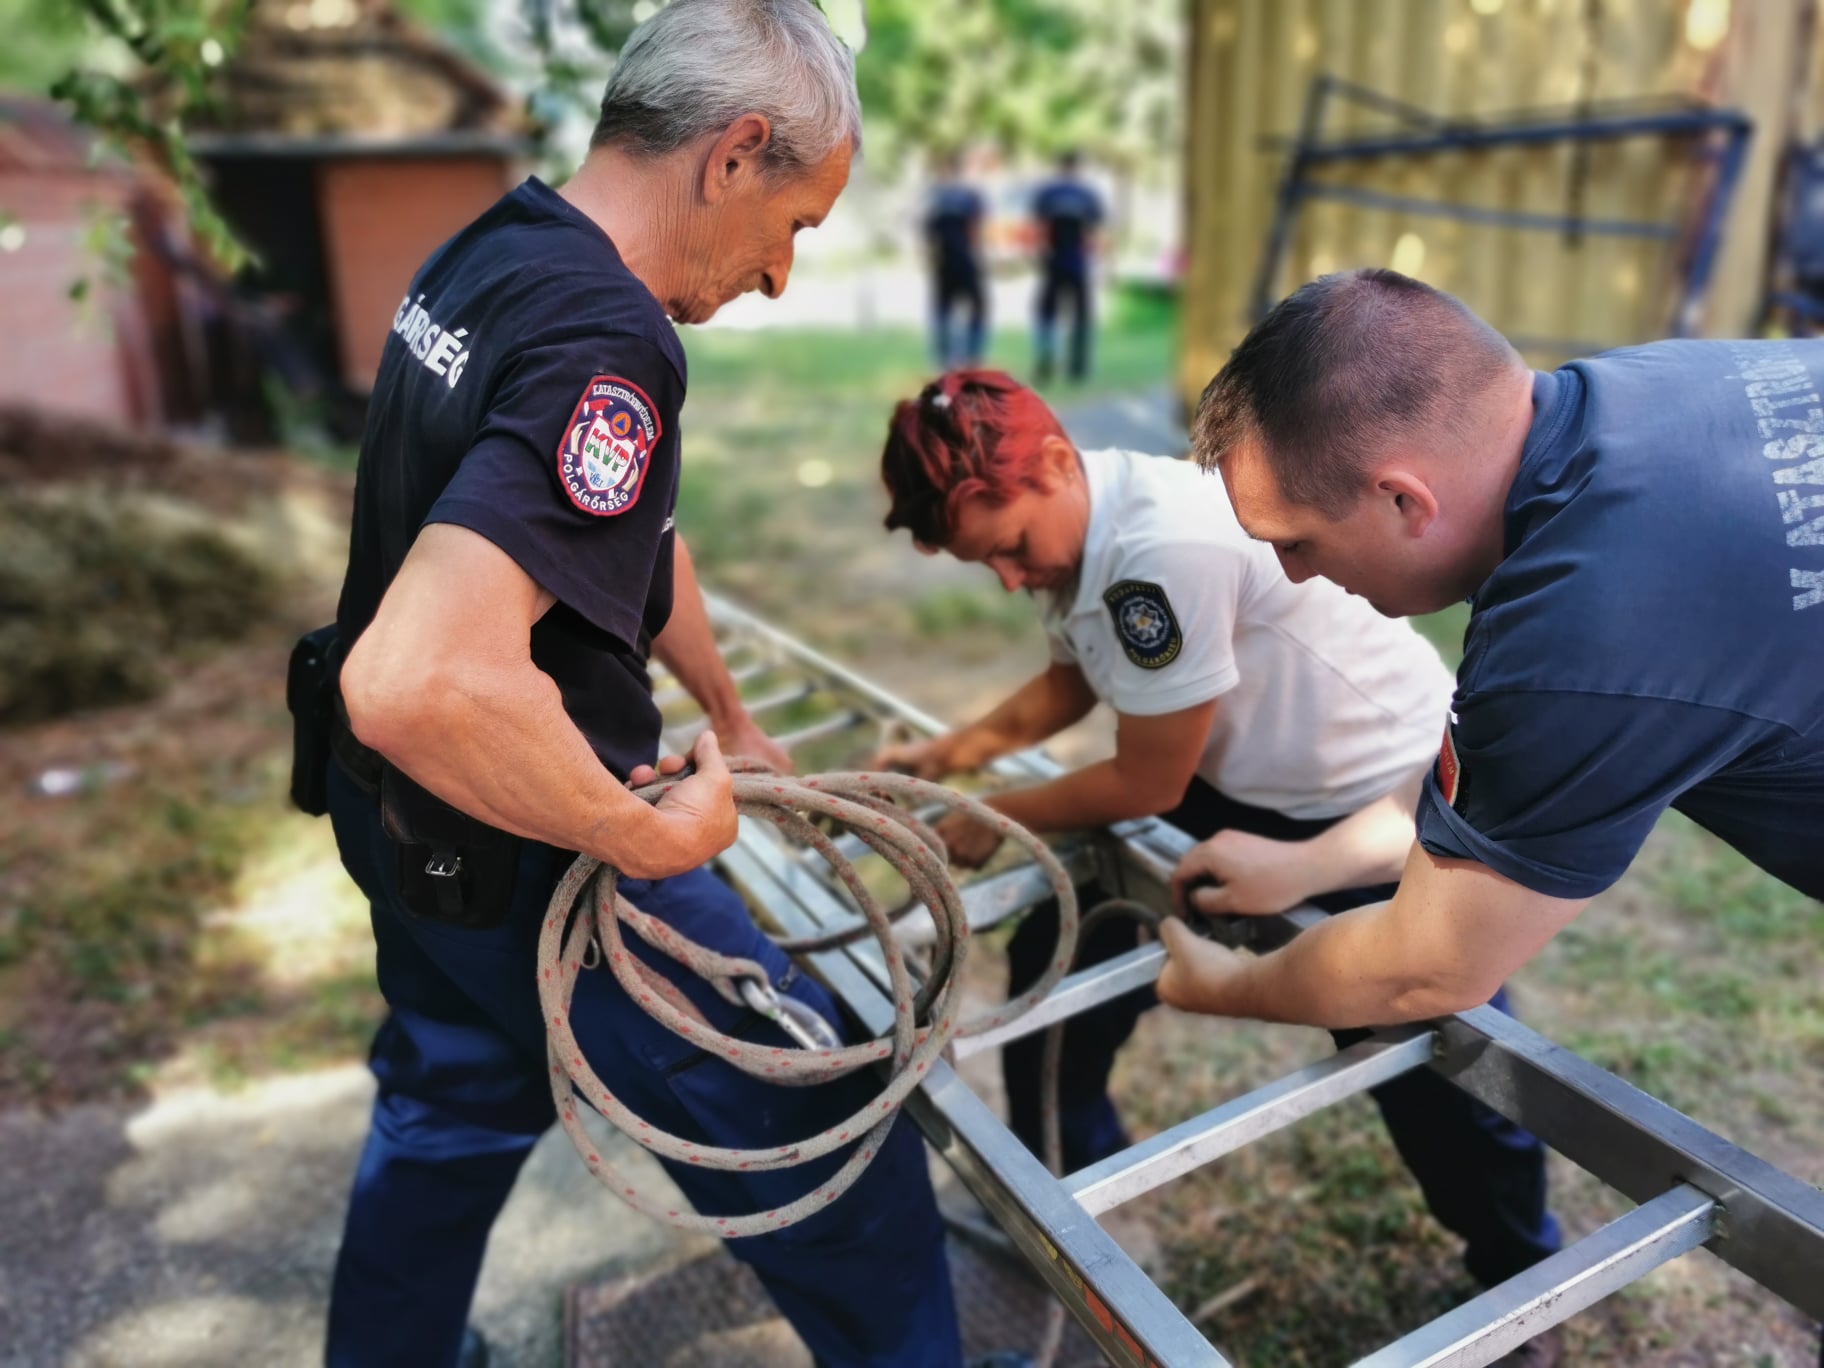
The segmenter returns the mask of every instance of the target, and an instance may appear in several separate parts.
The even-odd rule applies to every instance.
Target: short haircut
[[[994,505],[1005,505],[1023,489],[1042,487],[1042,446],[1049,436],[1069,441],[1056,415],[1035,392],[1003,373],[984,369],[959,369],[930,382],[917,397],[899,402],[891,419],[880,470],[892,503],[884,524],[889,532],[905,526],[920,545],[947,547],[954,534],[956,511],[967,498],[980,498]]]
[[[767,117],[772,136],[762,155],[762,166],[779,179],[817,167],[846,141],[853,150],[860,147],[862,120],[852,57],[812,0],[673,0],[634,31],[607,82],[590,146],[618,143],[651,157],[671,153],[752,113]]]
[[[1468,427],[1474,395],[1522,363],[1507,339],[1452,296],[1389,269],[1368,269],[1322,276],[1290,294],[1250,331],[1204,392],[1193,422],[1192,451],[1204,469],[1212,469],[1240,440],[1257,436],[1284,498],[1338,519],[1357,505],[1371,461],[1397,438],[1447,439]]]

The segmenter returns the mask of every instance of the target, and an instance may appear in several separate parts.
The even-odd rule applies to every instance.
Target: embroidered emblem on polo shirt
[[[574,506],[593,515],[610,517],[634,506],[662,430],[651,401],[639,387],[626,379],[607,375],[593,377],[574,410],[557,453],[558,475]]]
[[[1129,660],[1142,669],[1162,669],[1177,658],[1182,648],[1181,632],[1164,590],[1159,585],[1146,581],[1124,580],[1113,585],[1101,595],[1112,616],[1117,636]]]
[[[1461,769],[1449,722],[1447,722],[1437,764],[1437,781],[1440,792],[1447,806],[1455,808],[1460,787]]]

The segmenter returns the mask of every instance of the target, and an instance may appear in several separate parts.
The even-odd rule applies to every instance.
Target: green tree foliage
[[[0,90],[43,93],[55,79],[66,72],[80,57],[89,36],[81,10],[67,0],[0,0],[0,32],[7,36],[0,44]]]
[[[1011,155],[1048,155],[1078,147],[1097,161],[1135,169],[1176,147],[1180,93],[1176,54],[1181,47],[1182,0],[867,0],[867,44],[858,56],[857,76],[869,121],[870,155],[892,163],[909,152],[930,152],[987,141]]]
[[[75,36],[76,60],[52,82],[48,92],[101,135],[105,149],[149,148],[168,167],[184,200],[193,228],[224,267],[237,269],[248,255],[208,199],[184,140],[184,121],[210,104],[210,73],[230,57],[239,39],[252,0],[52,0],[29,5],[22,18],[32,22],[52,49]],[[160,76],[161,98],[154,104],[137,80],[147,72]],[[82,21],[80,34],[72,35],[68,26],[72,14]]]
[[[872,160],[891,168],[905,158],[986,141],[1013,157],[1042,156],[1078,147],[1097,161],[1134,173],[1156,164],[1177,146],[1181,81],[1177,70],[1181,0],[819,0],[838,32],[859,49],[857,67]],[[113,144],[146,143],[171,167],[198,231],[224,265],[238,267],[247,257],[210,205],[184,145],[185,120],[208,105],[212,70],[233,55],[252,0],[0,0],[0,15],[16,38],[0,54],[0,79],[28,85],[58,71],[51,92]],[[603,72],[641,19],[659,7],[653,0],[519,0],[519,26],[540,82],[530,101],[535,116],[552,118],[563,108],[592,109]],[[488,0],[394,0],[402,10],[497,71],[512,64],[498,46]],[[152,109],[140,78],[150,72],[167,95]]]

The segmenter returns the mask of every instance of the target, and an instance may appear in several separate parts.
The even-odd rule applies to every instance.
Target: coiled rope
[[[546,1020],[553,1093],[560,1122],[599,1181],[634,1208],[674,1228],[734,1239],[783,1229],[838,1200],[874,1159],[909,1095],[952,1039],[994,1029],[1022,1015],[1049,994],[1071,965],[1078,937],[1077,898],[1067,871],[1039,838],[977,800],[929,781],[888,773],[837,773],[800,779],[743,769],[732,780],[737,811],[765,820],[819,852],[854,898],[885,959],[896,1016],[890,1036],[830,1050],[756,1045],[713,1030],[676,987],[626,949],[622,927],[712,984],[729,1001],[742,1005],[741,982],[769,978],[758,962],[709,951],[617,896],[617,871],[589,857],[578,857],[555,889],[538,941],[538,986]],[[855,1114],[813,1137],[786,1146],[746,1149],[701,1145],[657,1129],[617,1099],[589,1066],[570,1028],[570,1007],[578,977],[593,960],[596,947],[620,986],[659,1022],[750,1075],[786,1086],[812,1086],[888,1060],[888,1080],[880,1094]],[[940,806],[965,813],[1025,848],[1049,878],[1059,905],[1059,940],[1046,970],[1026,991],[1002,1005],[960,1023],[955,1012],[970,936],[963,896],[950,876],[941,840],[899,803]],[[661,1159],[723,1170],[765,1171],[797,1166],[854,1143],[854,1151],[828,1181],[774,1210],[745,1215],[701,1216],[649,1195],[606,1160],[577,1117],[578,1093],[615,1127]],[[938,931],[929,976],[916,991],[889,916],[813,816],[832,819],[885,859],[911,888],[913,902],[928,909]],[[847,929],[831,935],[781,943],[797,953],[853,938]],[[681,780],[674,776],[636,790],[636,796],[655,803]]]

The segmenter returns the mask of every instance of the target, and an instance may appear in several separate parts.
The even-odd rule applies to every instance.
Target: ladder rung
[[[872,848],[850,831],[836,838],[834,844],[838,854],[852,862],[866,857],[872,853]],[[807,867],[828,869],[822,854],[813,848],[806,847],[797,852],[796,858]],[[914,811],[914,816],[919,820],[929,824],[944,814],[948,809],[943,804],[928,804]]]
[[[1035,863],[1027,863],[1006,870],[968,885],[962,891],[965,914],[972,932],[986,930],[1052,897],[1053,891],[1049,876]],[[910,913],[896,925],[896,935],[902,944],[916,946],[936,942],[936,929],[928,911],[922,907]],[[1074,862],[1065,859],[1067,869]]]
[[[952,1047],[959,1060],[1028,1036],[1058,1022],[1154,981],[1162,970],[1166,956],[1163,946],[1155,942],[1069,975],[1042,1001],[1007,1025],[976,1035],[955,1040]]]
[[[692,696],[683,685],[676,684],[654,693],[654,701],[661,709],[688,699]],[[730,669],[730,677],[737,685],[766,673],[769,667],[763,662],[757,661],[741,667]]]
[[[1357,1363],[1356,1368],[1472,1368],[1489,1363],[1525,1341],[1708,1240],[1714,1231],[1717,1203],[1697,1189],[1681,1184],[1529,1269]]]
[[[773,738],[776,744],[788,751],[799,745],[827,736],[838,734],[868,720],[867,714],[857,710],[849,710],[812,724],[793,732],[782,734]]]
[[[1065,1178],[1065,1187],[1091,1215],[1098,1215],[1232,1151],[1298,1121],[1327,1106],[1388,1081],[1426,1063],[1433,1055],[1435,1032],[1422,1026],[1387,1031],[1167,1130]]]
[[[746,710],[751,717],[757,717],[764,713],[801,701],[812,696],[818,691],[814,683],[806,682],[800,684],[790,685],[744,704]]]
[[[750,717],[755,717],[813,696],[817,691],[816,686],[808,682],[787,687],[744,705]],[[691,741],[708,726],[708,717],[697,717],[664,729],[665,738],[673,745],[681,747]]]
[[[965,914],[972,931],[980,931],[1051,895],[1050,881],[1035,864],[1020,866],[966,887],[963,892]],[[909,913],[895,925],[895,938],[903,948],[915,949],[936,943],[935,928],[927,911],[921,908]],[[853,955],[875,982],[884,988],[890,981],[884,958],[876,942],[865,938],[851,947]],[[1075,853],[1057,852],[1068,872],[1077,877],[1085,877],[1092,852],[1080,847]],[[954,1044],[954,1049],[967,1042],[967,1038]]]

